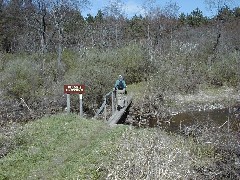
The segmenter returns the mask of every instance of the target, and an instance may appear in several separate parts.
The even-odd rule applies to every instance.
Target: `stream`
[[[203,125],[212,122],[218,126],[219,127],[228,126],[228,121],[229,123],[230,130],[231,129],[235,131],[239,131],[240,117],[240,108],[236,110],[237,109],[230,108],[230,110],[227,108],[223,109],[218,109],[203,111],[197,111],[180,113],[176,115],[167,118],[170,123],[163,123],[162,126],[166,131],[171,132],[179,132],[180,129],[186,127],[186,126],[190,126],[194,124],[199,124]]]

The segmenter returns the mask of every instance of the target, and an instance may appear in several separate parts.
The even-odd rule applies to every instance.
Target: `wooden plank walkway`
[[[126,97],[125,105],[122,109],[115,111],[115,113],[111,116],[107,122],[110,126],[112,126],[118,123],[121,118],[124,114],[127,109],[128,108],[132,101],[132,95],[130,95]]]

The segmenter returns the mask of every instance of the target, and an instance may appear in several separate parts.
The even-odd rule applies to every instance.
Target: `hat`
[[[122,75],[119,75],[119,78],[123,78]]]

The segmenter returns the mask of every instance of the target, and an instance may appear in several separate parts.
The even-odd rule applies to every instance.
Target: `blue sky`
[[[191,12],[197,8],[198,8],[202,11],[204,16],[208,16],[210,17],[216,14],[216,12],[211,11],[207,5],[206,6],[205,0],[171,0],[173,1],[165,0],[152,0],[150,1],[155,1],[155,5],[161,7],[159,8],[163,8],[165,7],[167,3],[171,2],[175,3],[175,1],[180,8],[179,11],[180,14],[182,12],[186,14],[190,14]],[[143,16],[144,11],[142,7],[145,1],[147,0],[122,0],[120,1],[124,4],[123,8],[125,13],[128,17],[131,17],[136,14],[142,14]],[[88,14],[95,16],[98,10],[101,9],[103,10],[107,5],[109,5],[110,0],[90,0],[91,4],[90,8],[83,11],[83,16],[85,16]],[[240,0],[215,0],[215,2],[222,2],[224,5],[224,1],[228,6],[232,7],[230,8],[240,6]]]

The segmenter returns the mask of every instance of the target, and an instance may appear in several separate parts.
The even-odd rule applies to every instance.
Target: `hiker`
[[[116,95],[115,93],[117,100],[117,109],[119,110],[125,106],[125,100],[126,96],[125,98],[126,90],[126,84],[125,80],[124,80],[122,75],[119,75],[118,80],[116,80],[114,90],[115,88]]]
[[[124,80],[122,75],[119,75],[119,77],[117,81],[116,79],[115,86],[115,90],[123,90],[125,93],[126,89],[126,84],[125,80]]]

